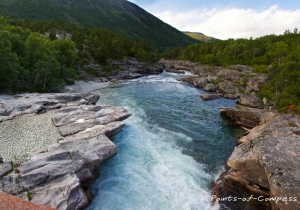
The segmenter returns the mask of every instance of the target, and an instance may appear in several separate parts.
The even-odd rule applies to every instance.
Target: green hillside
[[[201,33],[197,32],[182,32],[185,34],[195,39],[202,41],[206,43],[211,42],[218,41],[219,39],[213,37],[207,36]]]
[[[145,38],[150,49],[158,49],[162,51],[176,47],[184,46],[195,43],[200,42],[188,36],[169,25],[165,23],[136,5],[125,0],[12,0],[1,0],[0,5],[0,15],[9,16],[19,18],[27,18],[31,20],[42,20],[59,21],[92,27],[99,27],[109,29],[126,37],[129,37],[137,40]]]

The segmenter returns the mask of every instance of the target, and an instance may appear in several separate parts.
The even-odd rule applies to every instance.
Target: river
[[[219,107],[235,106],[234,100],[222,99],[207,101],[203,101],[198,95],[206,92],[176,80],[180,75],[169,73],[159,74],[123,82],[95,92],[101,95],[100,104],[107,104],[125,107],[132,113],[131,117],[124,121],[125,125],[121,132],[111,138],[118,148],[118,154],[107,161],[99,168],[101,177],[92,184],[93,201],[87,210],[130,210],[134,209],[143,210],[195,209],[204,210],[218,209],[218,206],[211,206],[210,198],[211,182],[217,179],[222,170],[236,143],[236,138],[241,135],[241,129],[233,125],[219,114]]]

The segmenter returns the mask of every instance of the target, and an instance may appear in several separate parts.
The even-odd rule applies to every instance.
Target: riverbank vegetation
[[[269,82],[267,85],[260,87],[261,91],[257,94],[262,97],[266,97],[276,102],[276,107],[282,111],[287,111],[289,106],[293,105],[294,109],[290,111],[300,110],[300,35],[299,31],[296,27],[293,31],[287,30],[281,35],[269,35],[254,39],[232,39],[204,44],[196,44],[183,48],[178,48],[165,52],[163,57],[170,59],[187,60],[213,66],[221,66],[226,67],[233,64],[238,64],[252,66],[255,72],[268,74]]]
[[[46,92],[59,90],[62,85],[70,83],[81,76],[83,67],[91,63],[96,64],[106,64],[113,59],[122,59],[125,57],[134,57],[139,60],[156,61],[160,58],[158,51],[150,52],[145,39],[137,41],[128,38],[124,38],[120,35],[106,29],[94,28],[89,28],[65,23],[45,21],[30,21],[26,19],[21,20],[10,18],[0,17],[0,90],[7,89],[14,90]]]

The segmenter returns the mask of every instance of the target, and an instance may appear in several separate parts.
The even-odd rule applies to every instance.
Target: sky
[[[184,0],[180,1],[174,0],[127,0],[136,4],[165,22],[182,31],[198,32],[221,39],[238,38],[255,38],[270,34],[282,34],[288,29],[292,31],[296,28],[300,29],[300,0],[243,0],[245,1],[237,0],[197,0]]]

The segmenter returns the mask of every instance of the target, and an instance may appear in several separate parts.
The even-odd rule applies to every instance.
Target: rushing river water
[[[226,161],[235,146],[235,139],[241,133],[241,129],[230,125],[230,122],[219,114],[219,107],[234,106],[234,100],[222,99],[210,101],[204,101],[197,96],[205,91],[197,89],[190,85],[175,80],[179,75],[168,73],[163,74],[141,78],[118,84],[112,87],[95,91],[101,95],[100,104],[108,104],[125,107],[132,113],[131,117],[124,121],[126,125],[121,132],[112,138],[118,149],[118,154],[103,164],[100,168],[101,177],[93,183],[92,188],[94,199],[88,210],[102,209],[107,210],[127,210],[132,209],[167,210],[194,209],[205,210],[217,208],[217,206],[213,207],[207,197],[210,197],[211,182],[215,180],[223,169]]]

